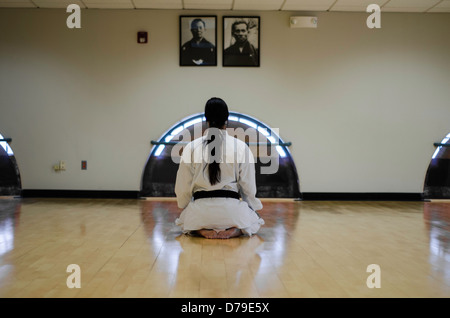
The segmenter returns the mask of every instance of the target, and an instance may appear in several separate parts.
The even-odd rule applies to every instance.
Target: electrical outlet
[[[82,161],[81,162],[81,169],[83,170],[87,170],[87,162],[88,161],[84,160]]]
[[[59,170],[65,171],[66,169],[66,165],[65,161],[61,160],[59,163]]]

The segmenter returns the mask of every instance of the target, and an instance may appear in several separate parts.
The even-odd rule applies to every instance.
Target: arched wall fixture
[[[235,112],[230,112],[228,120],[229,122],[239,122],[255,129],[266,137],[272,144],[276,144],[276,149],[281,158],[283,158],[290,154],[287,147],[292,144],[283,142],[279,135],[268,126],[261,122],[247,115],[245,115]],[[167,145],[174,145],[179,142],[170,142],[174,137],[178,135],[181,131],[201,122],[205,122],[207,118],[201,113],[186,118],[173,126],[157,141],[152,141],[153,147],[151,151],[155,156],[159,156]]]
[[[450,133],[448,134],[447,134],[445,138],[440,142],[442,143],[435,143],[434,145],[437,147],[432,157],[432,159],[435,159],[438,155],[440,151],[441,151],[443,147],[447,147],[450,146],[446,143],[450,140]]]
[[[0,195],[8,195],[8,196],[21,194],[21,180],[19,171],[15,157],[12,149],[9,144],[13,140],[10,138],[4,138],[0,133],[0,176],[1,174],[0,183]]]
[[[258,137],[257,141],[245,140],[254,154],[256,158],[260,159],[261,150],[260,146],[264,145],[273,150],[273,153],[269,151],[271,156],[277,155],[278,163],[278,170],[271,174],[264,174],[260,172],[268,165],[261,160],[256,161],[257,196],[262,197],[289,198],[300,198],[299,180],[295,165],[289,150],[290,142],[285,142],[279,137],[278,129],[273,129],[262,122],[248,115],[230,111],[228,119],[227,129],[233,129],[244,131],[249,128],[253,128]],[[173,146],[180,144],[179,137],[188,130],[193,136],[195,131],[203,133],[207,126],[203,112],[185,118],[168,129],[157,141],[151,140],[152,147],[141,179],[141,197],[159,197],[174,196],[174,186],[178,165],[174,163],[171,157]],[[235,138],[241,138],[236,134]]]
[[[14,154],[11,148],[8,143],[9,142],[12,140],[9,138],[4,138],[0,133],[0,145],[6,153],[9,156],[13,156]]]
[[[440,143],[433,143],[436,149],[432,156],[432,158],[427,170],[424,185],[424,199],[450,199],[450,132],[443,139]]]

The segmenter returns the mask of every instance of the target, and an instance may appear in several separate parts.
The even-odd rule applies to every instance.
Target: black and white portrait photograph
[[[217,39],[216,41],[217,35],[217,16],[180,16],[180,66],[217,66]]]
[[[249,17],[223,16],[223,66],[245,66],[256,67],[260,66],[260,17],[251,16]]]

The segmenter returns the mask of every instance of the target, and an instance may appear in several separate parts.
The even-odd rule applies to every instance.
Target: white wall
[[[302,192],[422,192],[426,170],[434,150],[433,142],[439,142],[450,130],[450,14],[416,14],[382,13],[382,28],[377,30],[366,28],[367,13],[318,13],[319,29],[290,29],[288,22],[290,15],[306,15],[298,12],[235,12],[261,16],[261,68],[222,68],[221,63],[222,15],[230,15],[230,11],[81,10],[82,29],[67,29],[65,10],[47,9],[0,9],[0,133],[13,139],[11,144],[19,164],[23,189],[134,190],[139,190],[141,175],[151,148],[150,141],[157,138],[177,121],[191,114],[201,112],[207,99],[213,96],[225,98],[231,110],[251,115],[280,130],[281,138],[293,143],[290,149],[297,166]],[[183,14],[214,14],[218,16],[218,67],[196,68],[179,66],[179,17]],[[136,33],[141,30],[149,31],[149,44],[136,44]],[[66,172],[54,173],[51,166],[60,160],[66,160]],[[88,171],[80,170],[81,160],[88,160]]]

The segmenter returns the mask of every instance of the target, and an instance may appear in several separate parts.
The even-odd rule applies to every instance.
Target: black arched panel
[[[6,141],[1,141],[0,150],[0,195],[8,196],[21,195],[21,182],[19,170],[14,156]],[[0,139],[4,140],[3,138],[0,134]]]
[[[424,199],[450,199],[450,134],[448,134],[442,141],[440,146],[438,146],[432,158],[428,168],[425,180],[424,187]]]

